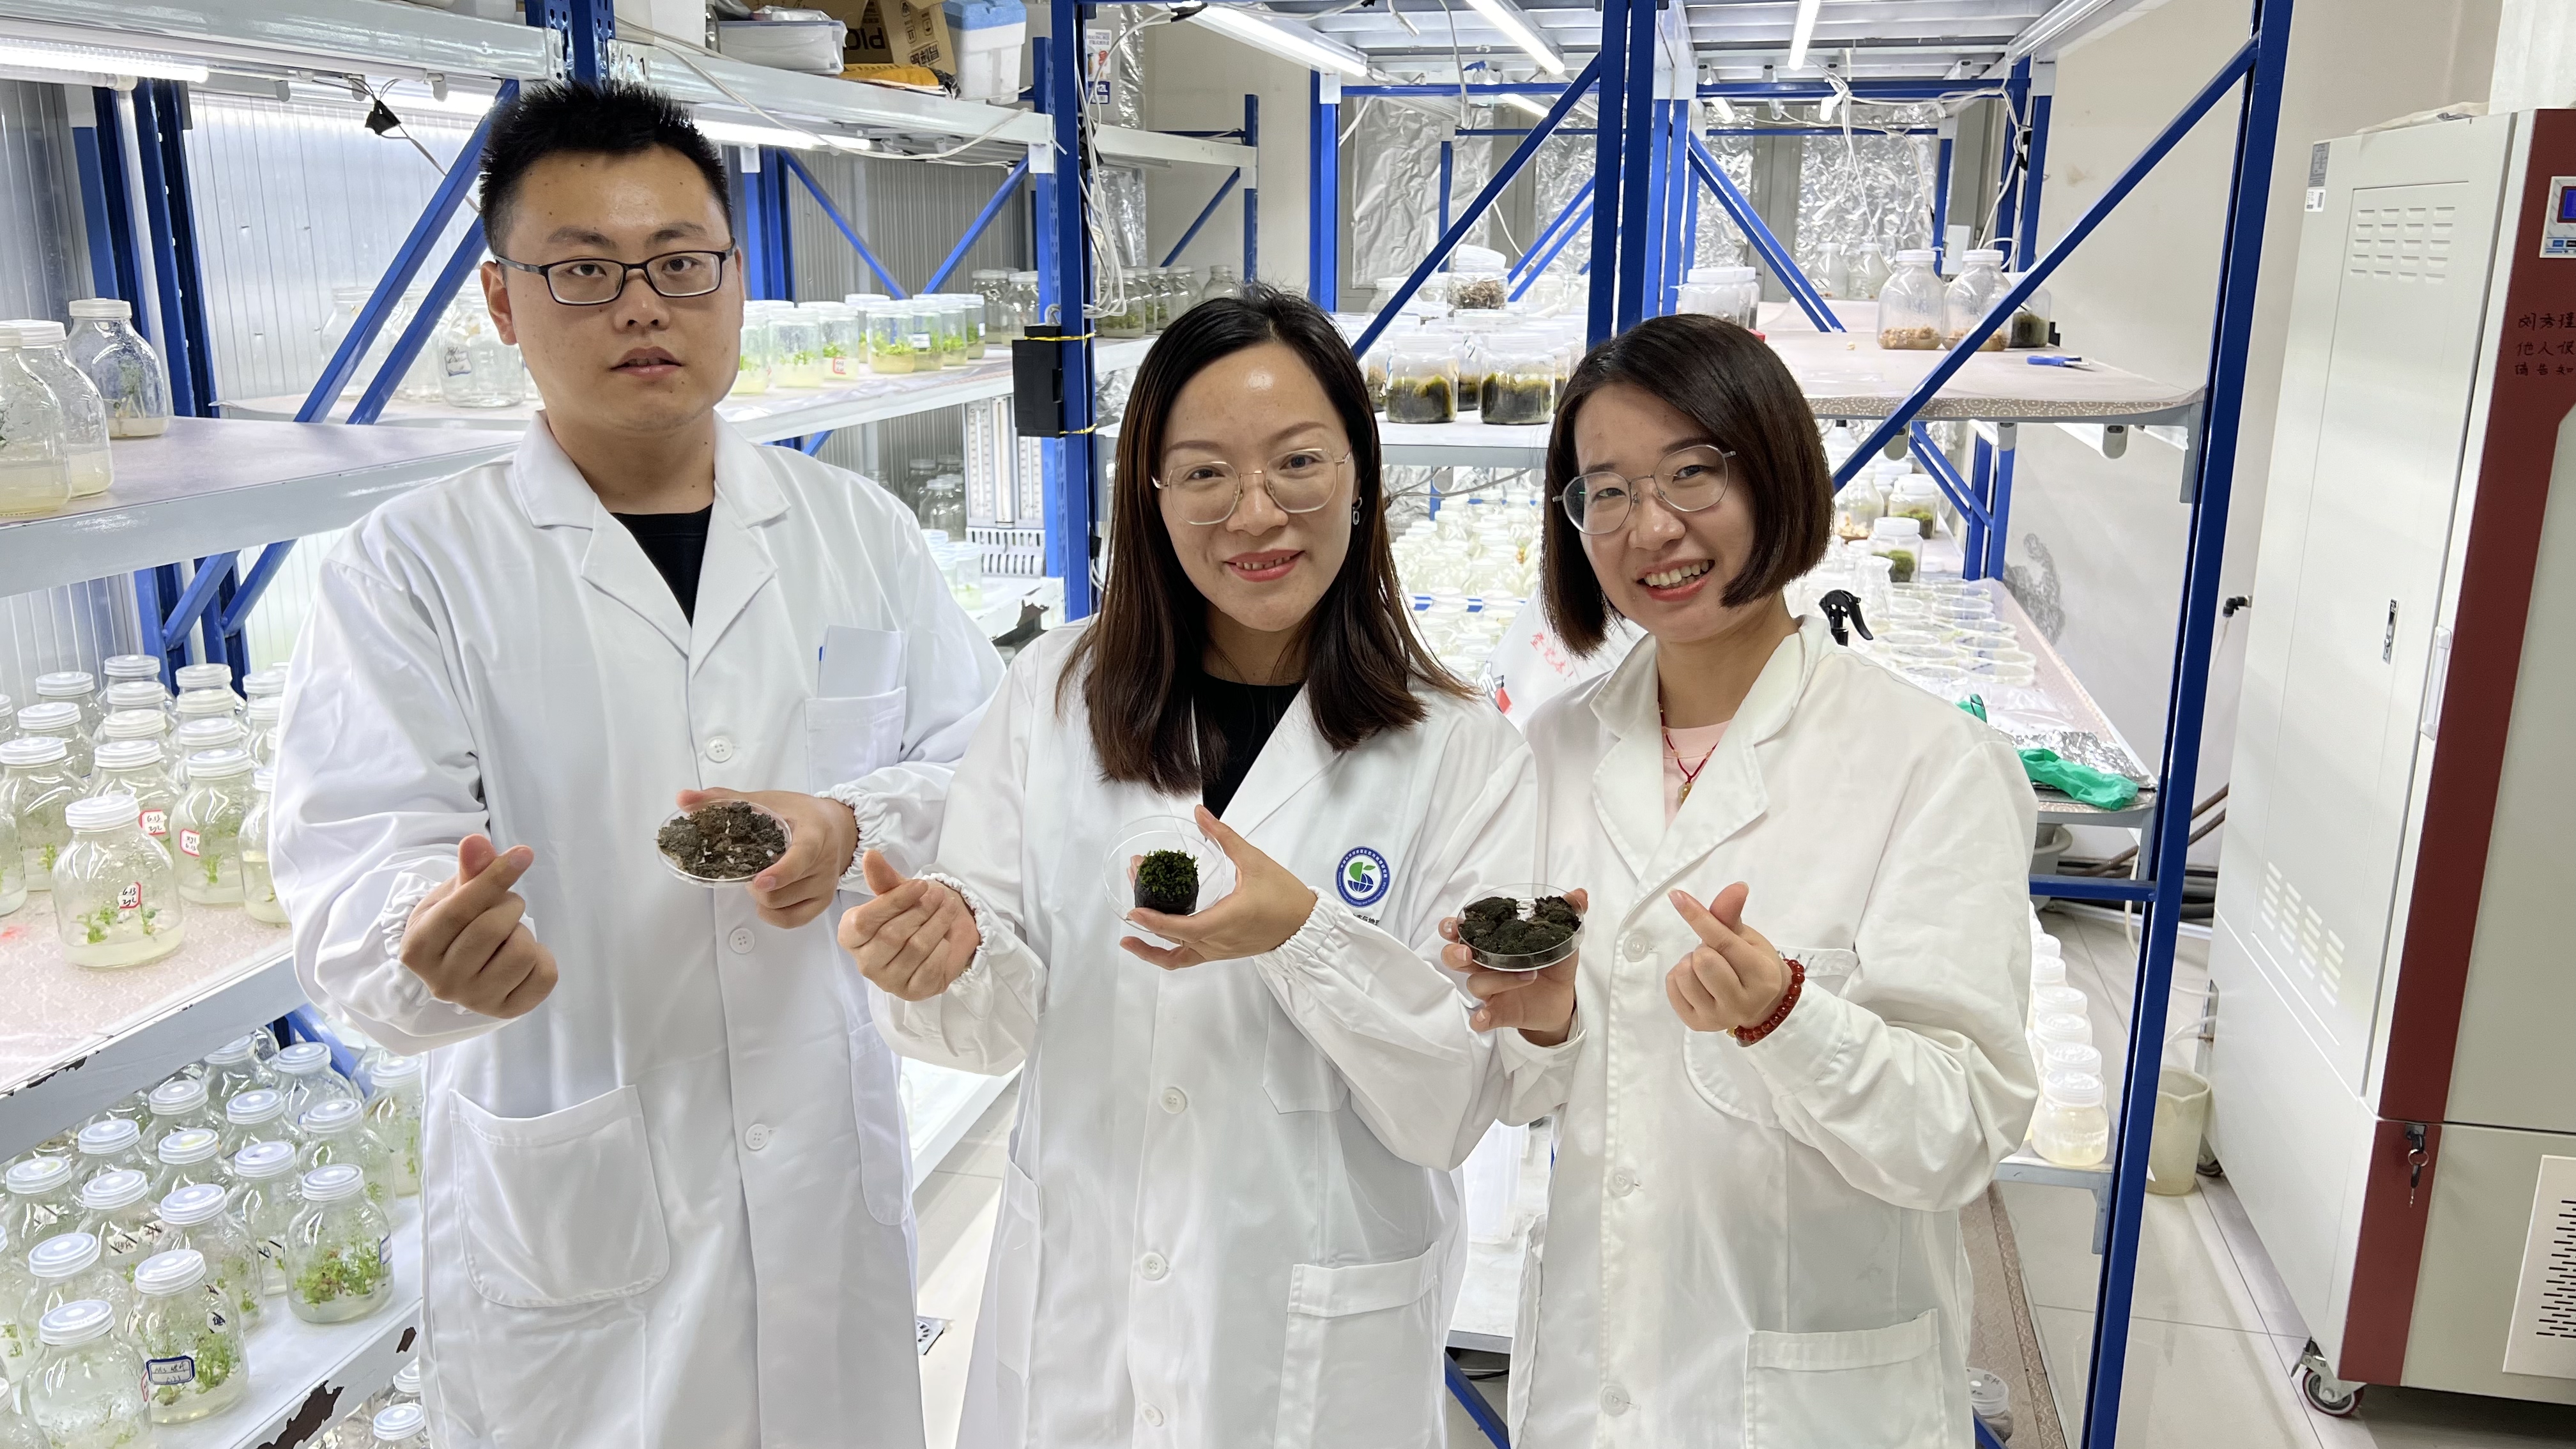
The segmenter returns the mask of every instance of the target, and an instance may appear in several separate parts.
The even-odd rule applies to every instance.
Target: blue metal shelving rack
[[[2035,895],[2137,905],[2145,912],[2081,1439],[2084,1449],[2112,1449],[2117,1437],[2150,1142],[2198,769],[2251,328],[2293,0],[2250,0],[2249,38],[2058,241],[2036,258],[2052,85],[2027,58],[2014,63],[2001,88],[2020,124],[2008,153],[1995,229],[2025,269],[2021,279],[1888,418],[1873,429],[1836,476],[1839,488],[1894,439],[1912,440],[1928,462],[1939,455],[1916,418],[1967,359],[2185,136],[2232,93],[2238,100],[2229,202],[2205,387],[2189,455],[2191,517],[2154,817],[2145,830],[2139,878],[2033,877]],[[1826,304],[1690,130],[1671,75],[1657,76],[1658,7],[1644,0],[1601,0],[1600,51],[1571,82],[1468,87],[1560,96],[1482,193],[1456,218],[1355,346],[1365,352],[1587,90],[1598,94],[1594,179],[1540,232],[1513,283],[1541,271],[1577,225],[1591,226],[1590,335],[1595,342],[1670,308],[1673,288],[1689,261],[1683,221],[1707,186],[1777,279],[1820,330],[1842,330]],[[2013,451],[1978,441],[1968,476],[1937,462],[1933,473],[1969,522],[1968,576],[2000,573],[2009,516]],[[1331,249],[1340,202],[1334,135],[1340,98],[1394,89],[1318,84],[1313,92],[1310,263],[1320,296],[1335,296],[1339,261]],[[1992,81],[1849,81],[1853,94],[1885,100],[1934,99],[1993,88]],[[1794,80],[1700,84],[1697,94],[1750,100],[1823,98],[1826,85]],[[1952,133],[1943,127],[1936,232],[1946,217]],[[1456,86],[1420,88],[1455,96]]]

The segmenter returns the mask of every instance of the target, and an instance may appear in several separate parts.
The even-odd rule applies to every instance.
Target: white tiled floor
[[[2119,1436],[2121,1449],[2501,1449],[2576,1444],[2576,1409],[2374,1386],[2354,1420],[2328,1419],[2305,1406],[2291,1371],[2309,1335],[2228,1187],[2220,1179],[2187,1196],[2147,1199]],[[923,1362],[926,1425],[931,1449],[953,1446],[1010,1126],[1016,1113],[1016,1084],[993,1105],[944,1166],[919,1185],[921,1311],[952,1322]],[[2033,1313],[2069,1443],[2079,1438],[2099,1260],[2090,1252],[2094,1200],[2081,1191],[2010,1183],[2003,1188]],[[2130,1007],[2135,954],[2118,924],[2049,912],[2042,922],[2064,942],[2069,980],[2090,994],[2108,1071],[2117,1073]],[[2169,1032],[2197,1021],[2205,975],[2205,942],[2186,939],[2179,950]],[[1480,1449],[1484,1441],[1453,1403],[1448,1442]],[[2189,1042],[2172,1048],[2171,1060],[2188,1065]],[[1503,1383],[1485,1385],[1499,1403]]]

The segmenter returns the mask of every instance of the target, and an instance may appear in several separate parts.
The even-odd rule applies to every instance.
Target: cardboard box
[[[824,11],[848,25],[844,60],[850,64],[906,64],[924,66],[951,80],[957,74],[958,62],[953,38],[938,0],[915,4],[913,0],[821,0],[806,7]]]

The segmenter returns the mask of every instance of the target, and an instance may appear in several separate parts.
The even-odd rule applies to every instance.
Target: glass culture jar
[[[368,1123],[366,1109],[360,1102],[336,1098],[311,1107],[297,1120],[302,1141],[298,1155],[298,1170],[308,1174],[315,1169],[339,1163],[354,1164],[363,1172],[367,1197],[379,1207],[388,1205],[392,1199],[387,1146]]]
[[[1918,526],[1922,537],[1931,538],[1939,535],[1941,495],[1937,484],[1926,474],[1906,473],[1897,479],[1885,502],[1885,517],[1909,520]]]
[[[230,693],[232,689],[232,677],[229,665],[221,663],[199,663],[178,666],[172,674],[176,690],[182,694],[196,690],[212,690]]]
[[[1041,301],[1041,279],[1038,272],[1030,269],[1011,272],[1008,297],[1020,333],[1024,336],[1029,326],[1046,323],[1051,320]]]
[[[458,299],[448,310],[430,346],[436,349],[440,391],[444,402],[453,407],[476,409],[510,407],[524,401],[524,372],[519,348],[503,340],[481,300]]]
[[[874,374],[908,374],[912,369],[911,351],[906,304],[890,301],[870,303],[866,316],[868,368]]]
[[[1456,420],[1457,363],[1453,341],[1419,328],[1396,343],[1388,368],[1386,415],[1389,423],[1440,423]]]
[[[114,1329],[121,1314],[108,1301],[85,1299],[67,1303],[46,1313],[38,1325],[43,1354],[27,1392],[29,1413],[53,1449],[116,1449],[147,1438],[150,1423],[141,1355]]]
[[[1750,330],[1755,326],[1760,295],[1755,269],[1748,267],[1693,267],[1679,293],[1677,310],[1719,317]]]
[[[156,841],[167,837],[170,816],[178,800],[179,790],[164,766],[160,743],[151,739],[110,739],[96,748],[87,793],[91,798],[119,793],[134,798],[141,813],[140,827]]]
[[[173,710],[177,723],[181,726],[203,719],[238,722],[242,717],[237,698],[228,690],[199,689],[182,692],[173,702]]]
[[[101,672],[103,676],[102,701],[104,706],[104,689],[119,683],[144,682],[158,684],[162,681],[163,662],[153,655],[136,653],[107,656],[102,662]]]
[[[170,1134],[194,1127],[215,1128],[222,1120],[219,1111],[212,1107],[208,1081],[202,1076],[181,1075],[163,1082],[146,1094],[150,1117],[146,1130],[146,1137],[156,1143]]]
[[[804,390],[820,387],[824,379],[822,354],[823,332],[820,319],[808,309],[783,307],[772,320],[778,361],[772,380],[773,387]]]
[[[965,307],[961,301],[944,295],[922,304],[932,310],[935,318],[934,336],[938,365],[942,369],[963,368],[967,361],[967,345]]]
[[[19,712],[18,727],[21,739],[51,738],[61,740],[65,746],[66,766],[70,774],[85,779],[94,767],[94,752],[79,707],[67,701],[56,700],[27,706]]]
[[[75,709],[81,730],[84,734],[95,732],[101,718],[95,676],[80,670],[63,670],[39,674],[34,681],[35,698],[42,704],[60,703],[70,705]]]
[[[161,713],[167,721],[175,722],[175,698],[155,679],[145,680],[112,681],[103,689],[97,699],[98,721],[93,730],[93,739],[104,742],[105,722],[117,713],[130,711]]]
[[[168,375],[162,359],[131,325],[132,309],[127,302],[112,297],[73,300],[67,309],[77,325],[66,343],[66,356],[97,388],[107,410],[112,437],[158,437],[167,430],[172,413]]]
[[[738,396],[763,395],[769,391],[774,364],[772,331],[768,320],[746,307],[739,337],[737,375],[729,393]]]
[[[24,906],[27,894],[25,853],[20,848],[15,818],[5,810],[0,810],[0,917],[6,917]]]
[[[261,768],[253,773],[254,802],[243,818],[239,839],[244,912],[249,917],[267,924],[283,926],[291,922],[275,889],[268,848],[272,819],[273,769]]]
[[[1493,340],[1487,353],[1486,376],[1479,410],[1481,421],[1491,425],[1529,425],[1550,423],[1554,410],[1553,350],[1530,338],[1509,337]]]
[[[2007,325],[2007,347],[2013,349],[2042,349],[2058,345],[2050,294],[2044,287],[2035,291],[2020,304]],[[2014,274],[2006,279],[2005,291],[2020,284],[2025,274]]]
[[[261,1056],[259,1049],[265,1037],[265,1031],[237,1037],[204,1057],[210,1101],[228,1104],[242,1092],[277,1085],[276,1074]]]
[[[1938,350],[1943,346],[1946,301],[1944,285],[1933,269],[1934,253],[1928,249],[1907,249],[1896,253],[1896,267],[1878,295],[1879,346],[1891,350]]]
[[[109,715],[100,726],[99,741],[102,745],[122,740],[148,740],[158,744],[168,739],[172,730],[172,716],[158,709],[121,711]],[[171,768],[169,772],[175,785],[177,771]],[[169,757],[165,752],[164,759],[165,768],[169,767]]]
[[[240,689],[246,701],[253,703],[266,697],[283,698],[290,676],[287,666],[278,665],[246,673],[240,682]]]
[[[246,728],[249,732],[249,746],[255,766],[264,767],[275,764],[283,705],[283,699],[273,696],[250,701],[247,708]]]
[[[158,1198],[165,1199],[173,1192],[195,1185],[210,1185],[229,1191],[229,1183],[220,1154],[222,1138],[217,1128],[198,1126],[185,1128],[163,1136],[155,1149],[160,1166],[151,1191]]]
[[[1914,519],[1883,517],[1874,523],[1866,546],[1869,552],[1888,559],[1891,566],[1891,582],[1897,585],[1912,582],[1920,562],[1922,539]]]
[[[46,319],[14,322],[19,334],[21,362],[52,391],[65,416],[65,457],[71,498],[105,493],[112,482],[108,421],[104,400],[87,376],[71,365],[63,349],[67,336],[64,325]]]
[[[983,299],[986,305],[985,319],[988,337],[994,340],[1007,340],[1020,334],[1018,319],[1009,304],[1009,270],[986,268],[974,270],[970,275],[969,289]]]
[[[6,1216],[0,1228],[21,1258],[29,1247],[61,1232],[71,1231],[78,1212],[76,1175],[71,1162],[59,1156],[29,1157],[11,1165],[5,1173]],[[0,1302],[0,1317],[14,1310],[15,1304]]]
[[[52,391],[23,361],[16,328],[0,324],[0,517],[45,515],[63,508],[72,497],[68,457],[68,419]]]
[[[374,1093],[366,1107],[368,1126],[387,1152],[384,1178],[396,1196],[414,1196],[420,1192],[420,1144],[424,1087],[424,1058],[377,1051],[369,1074]]]
[[[143,1384],[151,1423],[164,1425],[194,1422],[232,1406],[242,1398],[248,1378],[243,1341],[243,1321],[229,1285],[211,1272],[207,1255],[190,1247],[156,1253],[138,1268],[134,1279],[138,1297],[131,1334],[143,1358]]]
[[[103,1263],[130,1283],[135,1265],[148,1255],[157,1227],[157,1203],[150,1198],[150,1178],[145,1172],[123,1168],[95,1175],[81,1186],[82,1213],[77,1230],[98,1240]]]
[[[195,756],[235,749],[248,750],[248,728],[236,720],[209,717],[189,720],[172,731],[166,757],[173,761],[172,776],[183,792],[189,783],[191,765]]]
[[[2109,1133],[2102,1078],[2081,1072],[2052,1072],[2044,1079],[2031,1133],[2032,1147],[2049,1162],[2066,1167],[2097,1166],[2106,1159]]]
[[[339,1162],[312,1169],[300,1178],[301,1205],[289,1225],[286,1241],[289,1307],[299,1318],[316,1323],[343,1322],[363,1317],[384,1307],[393,1297],[390,1222],[369,1198],[363,1172],[355,1163]]]
[[[70,1229],[39,1242],[25,1257],[30,1295],[20,1304],[19,1323],[35,1326],[45,1314],[64,1303],[95,1298],[121,1310],[131,1302],[131,1290],[125,1276],[106,1265],[100,1241],[92,1234]]]
[[[246,750],[230,749],[193,755],[189,761],[190,777],[173,819],[173,835],[178,848],[179,886],[181,898],[196,904],[238,904],[243,900],[239,839],[241,825],[252,804],[254,767]]]
[[[1860,243],[1851,261],[1851,294],[1857,299],[1875,299],[1891,274],[1886,248],[1882,243],[1872,241]]]
[[[172,1191],[161,1200],[158,1214],[159,1230],[154,1243],[155,1255],[187,1248],[203,1255],[210,1279],[219,1287],[234,1316],[246,1324],[258,1321],[262,1311],[259,1255],[244,1226],[228,1213],[229,1193],[220,1185],[195,1184]]]
[[[283,1294],[289,1285],[286,1251],[288,1232],[297,1207],[293,1170],[297,1148],[287,1141],[261,1141],[245,1147],[232,1160],[237,1185],[227,1211],[243,1229],[259,1259],[259,1292],[266,1297]]]
[[[961,328],[965,343],[965,355],[968,361],[982,360],[987,354],[988,305],[986,299],[977,293],[951,294],[962,311]]]
[[[283,1092],[271,1087],[253,1087],[236,1094],[226,1104],[220,1151],[227,1161],[233,1160],[241,1150],[256,1142],[276,1141],[298,1146],[296,1134],[286,1117],[286,1100]]]
[[[1945,347],[1958,345],[2007,290],[2000,268],[2005,254],[1999,250],[1978,249],[1965,252],[1963,270],[1945,288]],[[2006,347],[2009,318],[1980,344],[1980,351],[2001,351]]]
[[[65,958],[76,966],[95,969],[124,968],[158,960],[179,949],[184,937],[183,895],[168,852],[141,829],[139,806],[131,795],[109,795],[73,802],[64,811],[71,837],[53,873],[56,923]]]
[[[327,1046],[318,1042],[298,1042],[282,1048],[270,1062],[277,1071],[285,1097],[287,1121],[300,1123],[304,1113],[324,1101],[339,1098],[361,1103],[363,1098],[353,1083],[334,1066]]]
[[[1865,471],[1844,484],[1835,497],[1837,535],[1843,539],[1856,541],[1868,538],[1874,525],[1886,513],[1884,496],[1871,475]]]
[[[423,1405],[416,1403],[391,1404],[377,1411],[370,1420],[369,1431],[375,1449],[429,1449],[426,1413]]]
[[[916,373],[935,371],[940,365],[938,350],[938,321],[936,309],[916,300],[903,304],[904,333],[911,362],[911,370]]]

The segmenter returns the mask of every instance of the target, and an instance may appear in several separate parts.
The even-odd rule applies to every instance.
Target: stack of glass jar
[[[1400,315],[1361,360],[1372,398],[1390,423],[1446,423],[1472,413],[1493,426],[1549,425],[1564,383],[1583,350],[1580,324],[1501,311],[1467,310],[1445,320],[1426,319],[1410,312]],[[1337,314],[1335,321],[1347,340],[1355,340],[1374,318],[1359,314]]]
[[[1482,677],[1493,649],[1538,584],[1538,564],[1544,512],[1537,472],[1454,469],[1450,474],[1453,493],[1440,499],[1436,514],[1410,522],[1393,545],[1400,583],[1412,600],[1416,632],[1453,672],[1471,681]]]
[[[2083,991],[2067,983],[2061,943],[2041,929],[2034,915],[2032,922],[2031,1008],[2028,1027],[2032,1053],[2041,1077],[2041,1097],[2032,1119],[2029,1136],[2033,1149],[2053,1164],[2070,1167],[2096,1167],[2106,1160],[2109,1130],[2102,1056],[2093,1041],[2088,1001]]]

